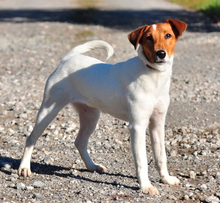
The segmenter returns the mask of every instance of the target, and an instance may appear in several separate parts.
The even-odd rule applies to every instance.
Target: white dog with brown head
[[[79,114],[80,124],[80,129],[75,144],[88,170],[101,172],[107,170],[104,166],[94,163],[88,153],[87,148],[89,136],[93,133],[100,115],[100,111],[106,112],[115,117],[129,122],[132,150],[135,162],[137,176],[142,191],[151,195],[159,194],[158,190],[152,185],[148,177],[148,162],[147,162],[145,141],[146,137],[146,130],[148,126],[156,165],[163,182],[172,185],[181,183],[177,178],[169,175],[167,168],[167,163],[164,140],[164,131],[165,119],[169,103],[169,92],[175,44],[177,40],[186,29],[187,25],[183,22],[169,19],[164,23],[160,23],[141,27],[135,30],[128,35],[129,40],[138,50],[138,56],[114,65],[104,63],[97,59],[82,54],[92,49],[101,48],[105,49],[110,57],[113,53],[113,48],[106,42],[97,40],[85,43],[76,47],[67,55],[62,60],[59,66],[50,76],[47,81],[44,94],[44,98],[38,114],[34,129],[31,134],[27,139],[23,157],[18,172],[25,177],[30,176],[31,172],[30,167],[31,155],[37,140],[49,124],[63,107],[71,102]]]

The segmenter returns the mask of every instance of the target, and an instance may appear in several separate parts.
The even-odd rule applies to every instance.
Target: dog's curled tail
[[[77,53],[81,54],[89,51],[95,49],[99,48],[104,49],[107,53],[107,59],[108,59],[114,54],[114,50],[112,46],[106,42],[101,40],[92,40],[94,41],[90,41],[83,44],[75,47],[71,52],[73,53]]]

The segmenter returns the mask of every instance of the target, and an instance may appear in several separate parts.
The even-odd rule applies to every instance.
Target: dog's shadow
[[[139,190],[139,186],[135,187],[123,184],[116,182],[114,178],[113,177],[112,182],[97,180],[96,178],[95,180],[89,177],[86,177],[82,174],[86,173],[90,173],[85,169],[80,168],[75,171],[80,172],[75,175],[70,168],[66,167],[48,164],[42,163],[31,162],[31,169],[33,173],[41,174],[42,175],[53,175],[64,178],[73,178],[78,180],[82,180],[88,182],[90,182],[96,184],[102,184],[115,186],[115,187],[119,185],[125,188],[131,189],[134,190]],[[18,169],[20,163],[20,159],[14,159],[10,157],[6,157],[0,156],[0,172],[7,174],[5,175],[10,175],[12,174],[11,169],[16,170]],[[98,174],[104,174],[108,176],[115,177],[119,177],[133,179],[137,181],[135,176],[128,175],[124,175],[119,173],[112,173],[104,172]],[[6,167],[6,165],[8,165],[11,167]]]

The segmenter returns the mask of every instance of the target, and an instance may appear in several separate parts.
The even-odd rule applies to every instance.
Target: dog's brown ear
[[[184,22],[178,20],[168,19],[167,18],[166,23],[169,23],[171,26],[176,37],[176,39],[178,39],[186,29],[187,28],[187,24]]]
[[[140,27],[133,31],[128,35],[128,38],[131,43],[134,47],[136,49],[141,38],[145,30],[147,30],[149,26],[145,25],[147,26],[144,26]]]

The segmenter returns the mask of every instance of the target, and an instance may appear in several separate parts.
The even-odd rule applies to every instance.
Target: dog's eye
[[[153,37],[150,35],[146,37],[147,40],[152,41],[153,41]]]
[[[168,33],[168,34],[165,35],[165,39],[168,39],[172,37],[172,35]]]

